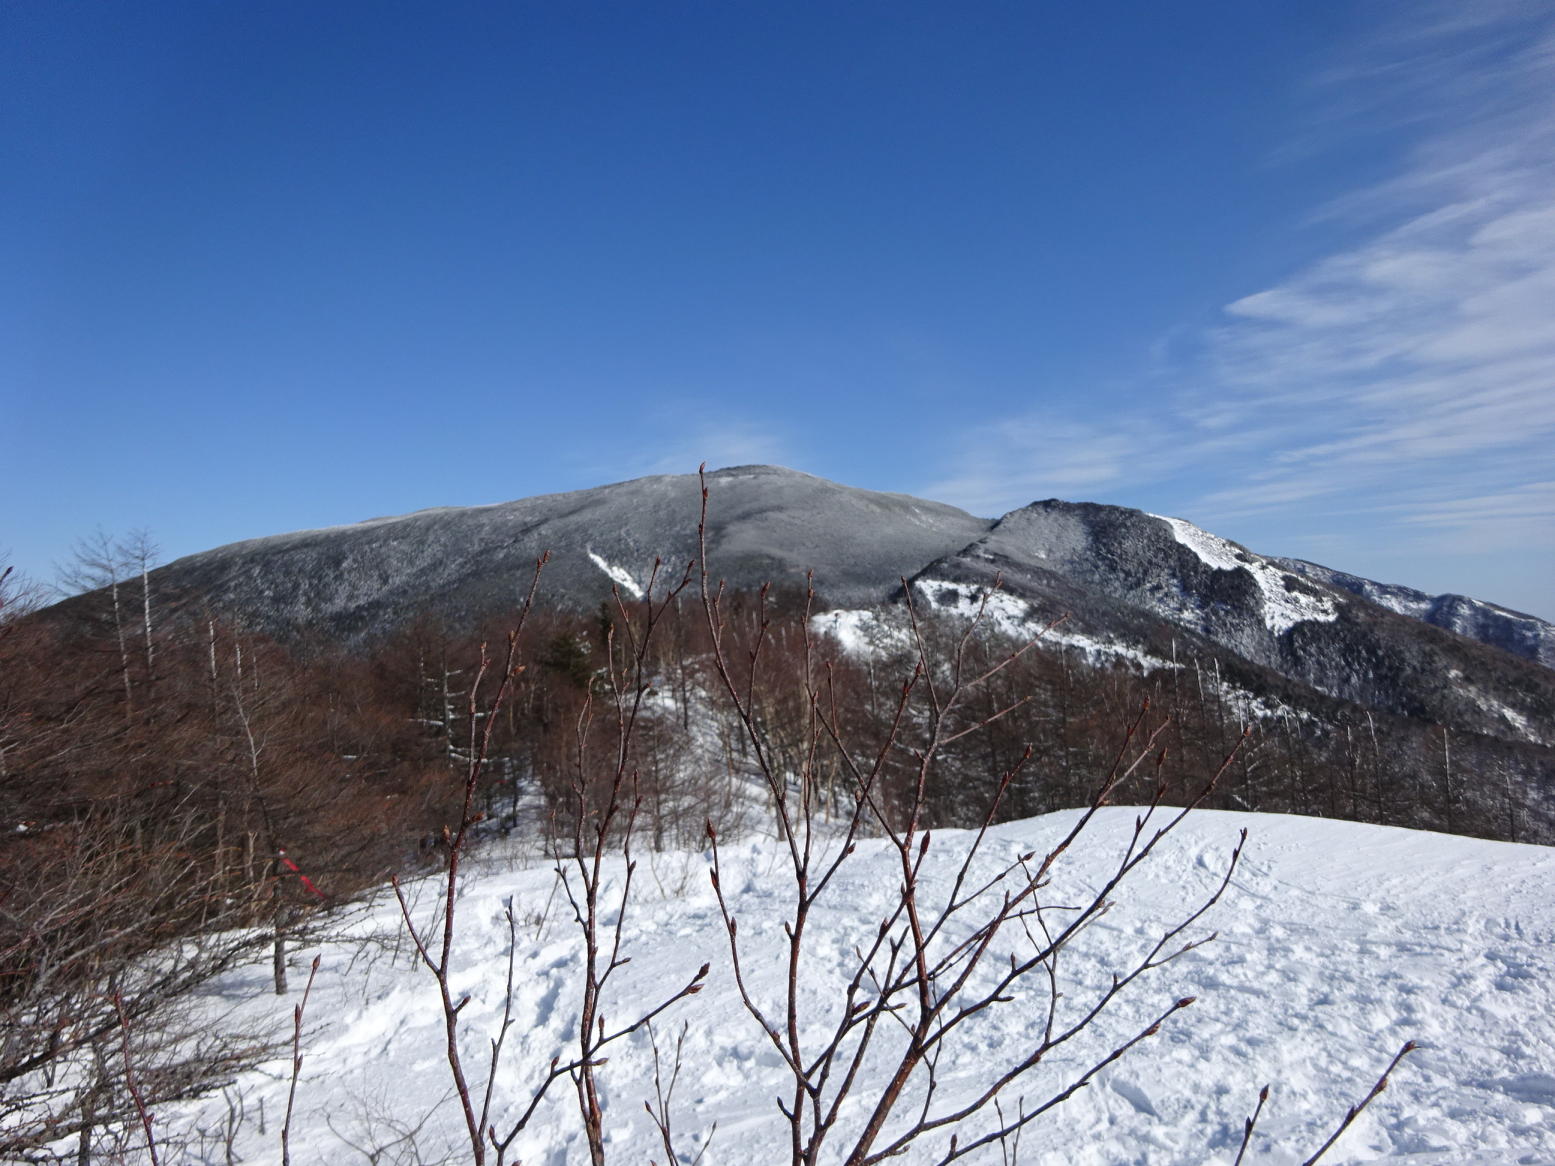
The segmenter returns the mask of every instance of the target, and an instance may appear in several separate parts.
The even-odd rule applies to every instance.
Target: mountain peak
[[[1555,674],[1532,663],[1555,655],[1555,628],[1466,600],[1445,602],[1291,561],[1266,558],[1185,521],[1122,507],[1049,498],[986,520],[944,503],[846,486],[788,467],[754,464],[709,471],[706,534],[710,571],[733,592],[768,584],[801,592],[813,583],[822,607],[874,610],[900,601],[902,579],[943,585],[931,595],[1000,584],[1008,596],[1049,619],[1067,615],[1071,628],[1144,647],[1164,634],[1189,638],[1205,652],[1225,652],[1335,698],[1483,732],[1555,737]],[[642,595],[660,562],[676,573],[699,556],[700,483],[697,474],[656,476],[485,506],[431,509],[352,525],[251,540],[184,558],[153,573],[155,584],[167,597],[184,596],[282,639],[317,637],[359,647],[427,614],[465,628],[514,607],[542,554],[549,553],[540,595],[554,605],[590,610],[615,589],[629,597]],[[1482,643],[1508,648],[1526,660],[1489,650]]]

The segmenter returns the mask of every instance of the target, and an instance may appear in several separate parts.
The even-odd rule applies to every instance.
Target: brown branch
[[[1406,1041],[1363,1100],[1349,1109],[1336,1130],[1311,1157],[1302,1162],[1302,1166],[1311,1166],[1324,1156],[1357,1117],[1388,1087],[1390,1076],[1404,1058],[1418,1047],[1412,1041]]]
[[[129,1019],[125,1012],[122,996],[116,990],[112,998],[118,1016],[125,1073],[125,1086],[131,1097],[145,1136],[148,1155],[152,1166],[159,1166],[156,1138],[152,1127],[153,1117],[148,1111],[140,1085],[136,1078],[132,1061]]]
[[[1250,1144],[1255,1127],[1269,1096],[1269,1087],[1266,1083],[1260,1091],[1254,1112],[1245,1120],[1244,1134],[1235,1159],[1232,1166],[1241,1166],[1245,1154]]]
[[[321,955],[315,955],[310,968],[310,974],[301,1001],[295,1006],[292,1045],[291,1073],[284,1120],[280,1136],[282,1151],[282,1166],[290,1166],[290,1135],[296,1090],[303,1061],[301,1050],[302,1027],[305,1009],[321,962]]]

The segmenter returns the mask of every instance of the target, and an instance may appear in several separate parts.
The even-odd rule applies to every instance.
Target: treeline
[[[164,610],[138,574],[75,602],[67,619],[8,621],[0,638],[0,830],[14,852],[63,850],[54,840],[106,820],[137,822],[133,836],[176,846],[189,872],[209,879],[199,895],[181,896],[202,914],[270,905],[278,883],[307,901],[299,870],[321,894],[347,896],[434,850],[476,733],[486,734],[484,696],[473,689],[482,643],[501,643],[509,620],[461,629],[422,619],[355,656],[289,649],[200,612]],[[1232,777],[1215,796],[1223,808],[1311,814],[1524,841],[1550,841],[1548,751],[1329,702],[1231,657],[1183,658],[1156,669],[1067,646],[1060,635],[1027,645],[988,626],[898,609],[869,653],[850,654],[808,622],[814,600],[796,592],[726,596],[721,615],[746,658],[760,654],[755,675],[746,675],[761,733],[779,764],[798,774],[807,728],[806,676],[835,700],[847,748],[867,751],[886,739],[897,692],[918,658],[917,637],[940,668],[975,668],[1015,655],[958,715],[977,730],[947,749],[929,805],[941,824],[965,824],[991,783],[1030,751],[1003,804],[1006,818],[1085,804],[1117,753],[1120,733],[1147,700],[1166,726],[1162,756],[1138,782],[1165,782],[1170,800],[1237,749]],[[522,670],[490,733],[482,801],[491,827],[543,834],[564,813],[577,770],[590,767],[607,677],[637,646],[628,640],[643,603],[617,599],[587,614],[545,607],[543,583],[521,647]],[[752,763],[732,711],[715,698],[708,629],[700,598],[687,589],[665,608],[642,655],[652,686],[631,741],[642,801],[655,846],[695,845],[705,817],[726,818],[746,805]]]
[[[1207,804],[1216,808],[1312,815],[1526,842],[1555,842],[1555,770],[1549,750],[1372,711],[1322,696],[1228,654],[1189,654],[1164,628],[1150,656],[1174,663],[1148,666],[1067,646],[1060,635],[1025,652],[980,693],[983,709],[1017,706],[976,736],[977,749],[960,758],[958,779],[972,785],[1029,747],[1034,758],[1011,790],[1010,816],[1021,816],[1085,804],[1097,775],[1111,764],[1118,748],[1117,727],[1147,701],[1167,723],[1157,764],[1120,791],[1114,801],[1147,801],[1153,782],[1167,785],[1166,801],[1178,804],[1234,750],[1232,766]],[[1020,642],[991,628],[972,635],[968,650],[979,663],[1019,650]],[[966,629],[940,626],[940,653],[947,651],[945,639]],[[946,790],[947,807],[954,805],[954,790]]]
[[[187,1012],[190,990],[268,950],[277,992],[286,988],[288,947],[304,936],[318,907],[345,900],[418,859],[418,840],[436,835],[454,799],[436,734],[415,719],[414,682],[390,673],[384,661],[300,656],[220,621],[163,604],[140,572],[112,580],[59,615],[19,616],[16,592],[0,590],[0,1158],[10,1160],[75,1137],[85,1162],[136,1110],[203,1092],[269,1051],[259,1039],[210,1037]]]

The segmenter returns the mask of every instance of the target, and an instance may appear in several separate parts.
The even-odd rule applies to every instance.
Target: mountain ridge
[[[1271,559],[1283,568],[1361,596],[1385,608],[1555,668],[1555,638],[1551,624],[1535,616],[1486,601],[1456,593],[1431,594],[1404,585],[1383,583],[1302,559],[1280,558]]]
[[[1142,645],[1161,627],[1345,701],[1480,733],[1555,744],[1555,626],[1468,599],[1456,605],[1457,626],[1444,627],[1419,617],[1395,588],[1298,561],[1266,557],[1179,519],[1095,503],[1044,499],[991,519],[910,495],[858,489],[781,467],[748,464],[708,472],[707,547],[713,576],[737,591],[764,585],[800,593],[813,578],[822,607],[870,609],[902,602],[904,581],[994,586],[1050,617],[1065,615],[1084,633]],[[541,594],[550,603],[590,610],[618,587],[628,599],[641,595],[657,560],[661,579],[680,576],[697,557],[702,481],[695,475],[654,475],[596,487],[474,507],[437,507],[357,523],[249,539],[181,558],[151,573],[157,592],[225,614],[285,642],[309,638],[360,647],[427,613],[469,627],[515,605],[526,591],[541,553],[550,552]],[[1516,617],[1518,636],[1503,635],[1507,616]]]

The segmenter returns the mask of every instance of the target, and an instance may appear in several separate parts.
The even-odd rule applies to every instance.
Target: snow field
[[[1324,1162],[1555,1164],[1555,850],[1315,819],[1204,811],[1192,814],[1118,890],[1114,904],[1060,958],[1059,1023],[1082,1014],[1109,983],[1213,891],[1243,827],[1250,841],[1223,900],[1183,938],[1219,937],[1136,982],[1112,1009],[1007,1095],[1006,1112],[1045,1100],[1184,995],[1198,1000],[1022,1136],[1019,1160],[1027,1166],[1231,1163],[1261,1084],[1273,1086],[1247,1161],[1285,1166],[1311,1154],[1407,1038],[1421,1046]],[[461,1115],[450,1091],[435,984],[415,963],[391,896],[382,898],[327,945],[308,1011],[292,1141],[294,1163],[469,1161]],[[715,1126],[705,1164],[787,1161],[787,1131],[773,1100],[787,1089],[786,1069],[739,1001],[703,853],[640,854],[622,952],[632,961],[618,972],[605,1007],[611,1028],[631,1020],[712,963],[705,991],[678,1004],[655,1025],[667,1058],[683,1022],[688,1025],[671,1115],[684,1161]],[[549,864],[512,869],[516,854],[494,846],[476,857],[461,888],[454,992],[471,996],[460,1018],[467,1068],[478,1096],[504,1004],[508,935],[503,906],[511,898],[518,925],[512,1017],[495,1093],[499,1128],[556,1055],[569,1055],[580,939]],[[868,841],[850,858],[811,919],[802,992],[810,1041],[842,1005],[841,981],[895,899],[894,855]],[[769,838],[720,843],[724,890],[737,917],[747,984],[768,1015],[781,1016],[783,927],[790,896],[783,851]],[[1040,1032],[1047,1008],[1045,976],[1019,999],[981,1014],[940,1061],[935,1111],[969,1097]],[[276,1162],[290,1065],[283,1058],[241,1078],[221,1097],[158,1113],[163,1134],[218,1128],[232,1100],[246,1113],[234,1145],[244,1162]],[[654,1099],[652,1045],[642,1032],[615,1045],[602,1072],[611,1160],[665,1163],[643,1101]],[[1136,810],[1107,809],[1057,869],[1046,903],[1083,903],[1111,873],[1132,831]],[[268,967],[251,968],[216,985],[206,1003],[214,1024],[266,1024],[287,1035],[313,949],[296,953],[292,995],[267,995]],[[560,1082],[514,1147],[525,1166],[560,1166],[587,1159],[569,1083]],[[1027,850],[1045,854],[1075,819],[1067,812],[998,827],[986,842],[985,873]],[[935,833],[924,887],[941,897],[967,834]],[[439,889],[435,878],[408,885],[420,919],[431,919]],[[882,1081],[884,1056],[870,1061],[856,1095],[869,1099]],[[918,1145],[902,1161],[937,1161],[944,1142]],[[224,1162],[224,1152],[209,1139],[185,1160]],[[845,1109],[844,1125],[855,1129],[865,1105]],[[997,1146],[972,1161],[1000,1162]]]

